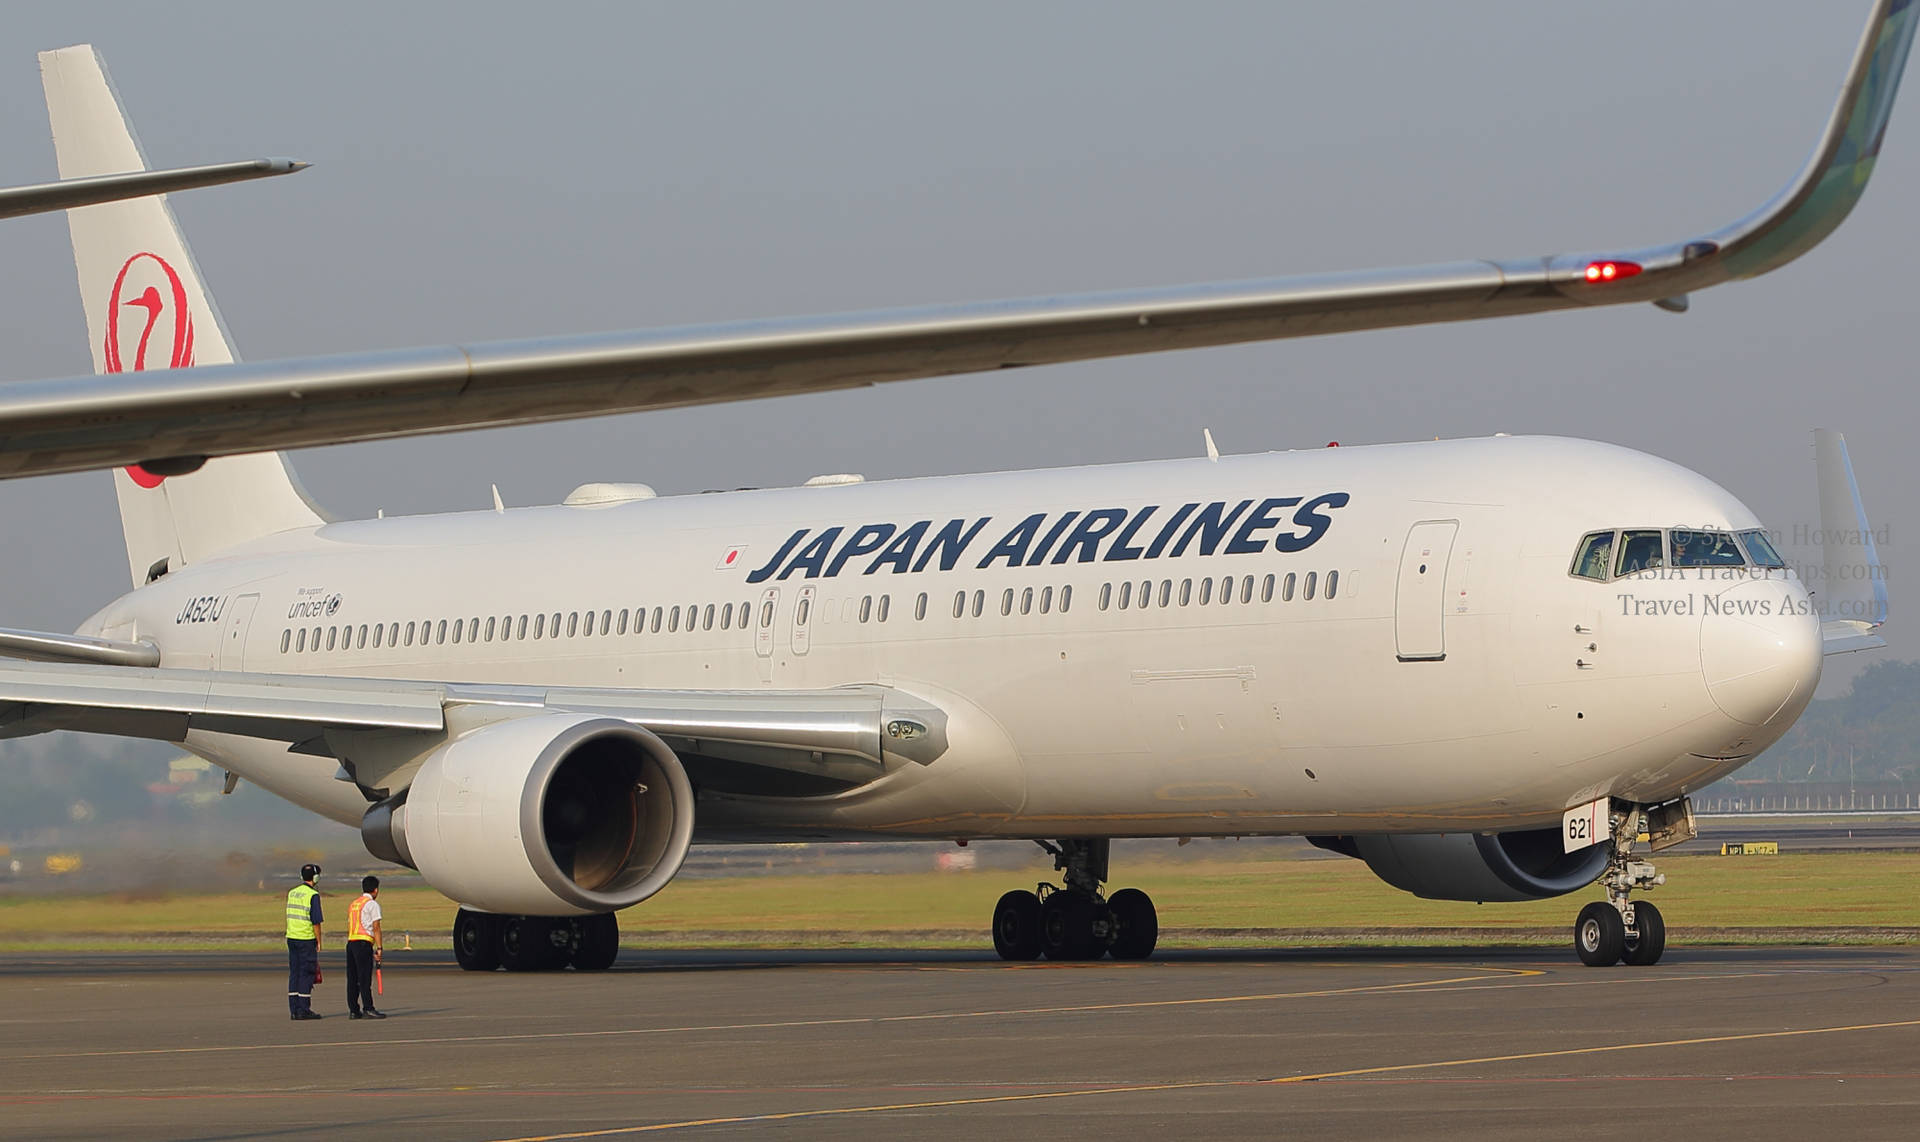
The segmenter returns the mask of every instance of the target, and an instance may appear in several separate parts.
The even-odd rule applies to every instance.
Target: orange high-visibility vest
[[[373,898],[367,894],[363,894],[350,904],[348,915],[348,941],[361,941],[372,942],[373,937],[363,925],[361,920],[363,907],[366,902]]]

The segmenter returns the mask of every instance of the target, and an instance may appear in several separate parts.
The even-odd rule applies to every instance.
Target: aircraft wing
[[[1877,0],[1825,132],[1799,175],[1760,210],[1717,231],[1657,246],[1359,272],[1039,298],[843,315],[386,352],[0,385],[0,476],[26,476],[139,463],[161,475],[192,471],[206,457],[825,391],[902,380],[1271,339],[1639,302],[1680,310],[1690,292],[1777,269],[1815,246],[1849,214],[1873,169],[1915,30],[1913,0]]]
[[[237,162],[152,171],[140,171],[0,189],[0,219],[10,218],[102,203],[292,173],[305,169],[311,164],[284,158],[262,158]]]
[[[876,684],[811,691],[675,691],[514,686],[268,674],[176,668],[0,660],[0,739],[66,730],[179,742],[191,731],[231,734],[288,743],[289,751],[340,759],[343,779],[357,782],[371,803],[405,786],[422,756],[453,734],[507,718],[557,712],[604,716],[647,727],[667,742],[704,789],[759,794],[822,793],[863,784],[902,764],[930,764],[946,751],[945,715],[916,697]]]

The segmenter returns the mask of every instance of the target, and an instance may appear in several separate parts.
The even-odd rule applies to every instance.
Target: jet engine
[[[1364,860],[1375,875],[1396,888],[1429,899],[1487,902],[1516,902],[1562,895],[1583,889],[1606,870],[1610,845],[1603,843],[1566,853],[1558,828],[1492,834],[1363,835],[1309,838],[1315,845]]]
[[[488,912],[547,916],[607,913],[638,903],[663,888],[678,871],[691,842],[694,818],[693,789],[676,755],[651,731],[622,721],[585,715],[539,714],[478,728],[440,746],[426,758],[406,792],[371,807],[362,822],[362,838],[373,855],[417,868],[436,889],[470,907]]]

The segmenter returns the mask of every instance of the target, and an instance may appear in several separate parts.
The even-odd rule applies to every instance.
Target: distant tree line
[[[1860,672],[1846,694],[1813,702],[1792,730],[1782,740],[1734,775],[1736,781],[1762,780],[1786,783],[1900,782],[1920,789],[1920,663],[1885,659]]]

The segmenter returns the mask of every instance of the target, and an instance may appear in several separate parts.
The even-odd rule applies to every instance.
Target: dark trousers
[[[297,1014],[311,1010],[311,1000],[315,978],[318,973],[317,939],[300,940],[289,938],[287,942],[289,961],[289,990],[288,994],[290,1013]]]
[[[347,1000],[350,1011],[356,1013],[375,1010],[372,990],[374,975],[373,942],[364,940],[348,940],[346,944],[346,966]]]

